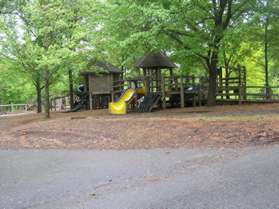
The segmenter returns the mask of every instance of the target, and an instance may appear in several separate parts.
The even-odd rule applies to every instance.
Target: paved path
[[[124,209],[235,209],[263,209],[267,208],[274,209],[279,208],[279,147],[274,146],[269,148],[236,150],[189,150],[161,150],[117,151],[76,151],[54,150],[40,151],[36,150],[14,151],[0,151],[0,209]]]

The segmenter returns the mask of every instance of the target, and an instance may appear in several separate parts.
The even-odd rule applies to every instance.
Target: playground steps
[[[159,94],[149,94],[145,96],[143,102],[141,103],[140,104],[137,111],[140,112],[150,112],[155,108],[157,107],[159,102],[161,99],[161,95]]]

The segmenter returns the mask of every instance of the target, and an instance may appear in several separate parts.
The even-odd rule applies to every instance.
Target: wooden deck
[[[205,78],[192,76],[162,76],[161,79],[153,79],[145,77],[119,82],[115,85],[115,91],[111,93],[113,96],[118,93],[120,89],[131,87],[145,86],[147,92],[157,92],[161,94],[162,99],[161,104],[162,108],[170,107],[173,105],[177,106],[178,102],[180,107],[184,107],[187,105],[192,104],[192,106],[200,106],[206,103],[207,99],[208,85]],[[247,86],[246,81],[246,73],[241,73],[242,77],[221,78],[217,82],[216,98],[218,104],[236,104],[259,103],[279,103],[279,86],[272,86],[267,89],[265,86]]]

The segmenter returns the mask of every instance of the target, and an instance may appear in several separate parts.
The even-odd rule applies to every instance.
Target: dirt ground
[[[259,105],[221,106],[209,108],[207,107],[195,108],[173,109],[143,114],[137,113],[133,113],[123,116],[114,116],[109,114],[107,110],[87,111],[76,113],[53,113],[51,120],[45,120],[42,115],[31,114],[13,117],[0,117],[0,148],[5,149],[76,149],[140,149],[163,148],[196,147],[237,147],[267,145],[279,143],[279,104],[264,104]]]

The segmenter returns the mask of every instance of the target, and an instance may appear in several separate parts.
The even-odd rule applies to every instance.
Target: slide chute
[[[116,114],[120,115],[123,114],[127,114],[127,105],[132,99],[136,94],[136,90],[131,88],[130,88],[126,90],[125,91],[121,96],[117,102],[113,102],[109,103],[109,112],[112,114]]]

